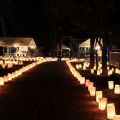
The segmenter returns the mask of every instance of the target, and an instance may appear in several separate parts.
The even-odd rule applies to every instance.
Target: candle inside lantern
[[[101,110],[105,110],[106,108],[107,102],[107,98],[103,97],[105,98],[100,98],[99,101],[99,109]]]
[[[93,82],[89,82],[88,85],[88,91],[90,91],[90,88],[93,87],[94,83]]]
[[[99,102],[99,99],[102,98],[103,94],[102,96],[103,92],[101,91],[96,91],[96,102]]]
[[[108,88],[110,89],[114,89],[114,81],[108,81]]]
[[[97,75],[100,75],[100,71],[98,69],[97,71]]]
[[[85,77],[81,77],[80,84],[85,84]]]
[[[91,69],[91,74],[95,73],[94,72],[94,69]]]
[[[111,104],[107,104],[107,119],[114,119],[115,113],[116,115],[115,111],[115,107],[114,103],[109,103]]]
[[[91,96],[95,96],[96,91],[96,87],[91,87],[90,90],[90,94]]]
[[[88,85],[90,81],[90,80],[87,79],[85,85],[85,87],[88,87]]]
[[[0,77],[0,85],[4,85],[4,81],[3,77]]]
[[[114,93],[115,94],[120,94],[120,85],[116,84],[115,86]]]
[[[4,82],[8,82],[9,77],[7,76],[9,75],[4,75]]]

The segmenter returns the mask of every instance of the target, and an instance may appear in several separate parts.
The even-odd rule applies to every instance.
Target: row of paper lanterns
[[[10,57],[6,56],[8,57],[2,57],[1,59],[8,61],[38,61],[43,59],[43,57],[12,57],[8,56]]]
[[[88,90],[90,94],[90,96],[95,96],[96,98],[96,102],[98,102],[99,108],[101,110],[105,110],[107,107],[107,119],[120,120],[120,115],[116,115],[115,108],[115,104],[113,103],[107,103],[108,99],[105,97],[103,97],[103,91],[96,91],[96,86],[95,88],[94,83],[89,80],[86,80],[84,76],[83,78],[79,73],[80,72],[77,72],[73,66],[72,66],[70,62],[72,61],[67,61],[67,65],[69,66],[71,72],[75,78],[77,78],[80,83],[81,84],[86,86],[84,87],[88,87]]]
[[[9,74],[2,76],[4,77],[0,77],[0,86],[3,86],[6,82],[10,81],[15,78],[19,76],[23,73],[36,66],[37,65],[38,65],[45,62],[56,61],[56,59],[52,58],[47,58],[43,59],[42,60],[40,59],[39,61],[35,62],[32,63],[19,69],[20,70],[17,70],[11,73],[7,73]]]

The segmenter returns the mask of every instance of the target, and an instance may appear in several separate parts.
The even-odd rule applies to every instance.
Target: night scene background
[[[107,120],[108,118],[118,116],[120,120],[120,39],[120,0],[33,0],[0,0],[0,120]],[[99,99],[97,95],[97,92],[101,93]],[[89,44],[82,45],[86,40]],[[107,101],[103,103],[103,99],[104,97]],[[109,109],[111,104],[113,109]],[[65,49],[61,48],[64,44]],[[110,84],[112,80],[112,85]]]
[[[36,42],[38,46],[42,46],[44,50],[43,51],[47,54],[48,52],[53,50],[60,39],[63,39],[63,36],[72,36],[75,38],[83,39],[84,38],[89,38],[94,35],[95,36],[99,36],[103,33],[108,34],[109,36],[109,40],[112,45],[118,48],[120,47],[119,41],[120,33],[120,19],[120,4],[119,0],[65,0],[40,0],[30,1],[26,0],[22,1],[8,0],[1,0],[0,3],[0,36],[18,36],[27,36],[34,37]]]

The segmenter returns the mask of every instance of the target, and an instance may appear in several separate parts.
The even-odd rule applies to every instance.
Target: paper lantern
[[[7,68],[12,68],[13,65],[9,63],[8,65],[7,63]]]
[[[83,66],[83,69],[86,70],[86,66]]]
[[[115,73],[119,73],[119,69],[117,67],[115,70]]]
[[[114,89],[114,81],[108,81],[108,88],[110,89]]]
[[[90,87],[90,94],[91,96],[95,96],[96,92],[96,87]]]
[[[9,81],[12,80],[12,74],[8,73],[8,79]]]
[[[87,79],[85,85],[85,87],[88,87],[88,85],[90,81],[90,80]]]
[[[103,97],[105,98],[100,98],[99,101],[99,109],[101,110],[105,110],[106,108],[107,102],[107,98]]]
[[[4,81],[3,77],[0,77],[0,85],[4,85]]]
[[[114,103],[109,103],[111,104],[107,104],[107,119],[114,119],[115,114],[116,114],[115,110],[115,106]]]
[[[97,75],[100,75],[100,71],[98,69],[97,71]]]
[[[100,69],[100,74],[102,74],[102,69]]]
[[[95,65],[93,69],[96,70],[96,66]]]
[[[88,85],[88,91],[90,91],[90,88],[93,87],[94,83],[93,82],[89,82]]]
[[[2,68],[4,69],[6,66],[6,64],[1,64]]]
[[[9,75],[4,75],[4,82],[8,82],[8,78],[9,80],[8,76]]]
[[[80,84],[85,84],[85,77],[81,77]]]
[[[115,84],[117,85],[115,85],[114,94],[120,94],[120,85]]]
[[[120,115],[115,115],[114,118],[114,120],[120,120]]]
[[[91,69],[91,74],[94,74],[94,69]]]
[[[99,102],[99,99],[102,98],[103,92],[101,91],[96,91],[96,102]]]

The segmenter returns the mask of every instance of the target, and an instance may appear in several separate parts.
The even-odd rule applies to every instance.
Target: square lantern
[[[114,103],[109,103],[111,104],[107,104],[107,119],[111,119],[109,120],[114,119],[115,113],[116,115],[115,109],[115,107]]]
[[[114,81],[108,81],[108,88],[110,89],[114,89]]]
[[[94,69],[91,69],[91,74],[94,74]]]
[[[101,110],[105,110],[106,108],[107,102],[107,98],[103,97],[105,98],[100,98],[99,101],[99,109]]]
[[[99,102],[99,99],[102,98],[103,94],[103,92],[101,91],[96,91],[96,102]]]
[[[0,77],[0,86],[3,85],[4,85],[4,78],[2,77]]]
[[[81,77],[80,84],[85,84],[85,77]]]
[[[96,87],[90,87],[90,94],[91,96],[95,96],[96,92]]]
[[[91,80],[86,79],[85,86],[86,87],[88,87],[88,85],[90,81]]]
[[[89,82],[88,85],[88,91],[90,91],[90,88],[94,86],[94,83],[93,82]]]
[[[120,85],[116,84],[114,90],[114,94],[120,94]]]
[[[4,77],[4,82],[8,82],[9,77],[7,76],[9,75],[4,75],[3,79]]]

